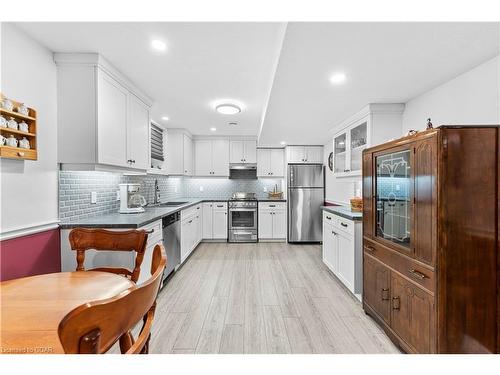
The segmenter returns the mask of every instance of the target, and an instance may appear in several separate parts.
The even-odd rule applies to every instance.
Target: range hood
[[[257,179],[257,164],[247,164],[231,163],[229,166],[229,179]]]

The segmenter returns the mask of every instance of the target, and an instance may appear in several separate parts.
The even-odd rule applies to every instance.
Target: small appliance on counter
[[[129,214],[130,213],[140,213],[145,212],[144,207],[147,203],[144,197],[140,193],[140,184],[134,183],[125,183],[123,184],[119,184],[120,192],[120,206],[119,213]]]

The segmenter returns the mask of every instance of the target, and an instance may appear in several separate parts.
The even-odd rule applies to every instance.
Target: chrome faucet
[[[157,178],[156,180],[155,178],[155,191],[154,200],[154,204],[159,204],[161,201],[160,191]]]

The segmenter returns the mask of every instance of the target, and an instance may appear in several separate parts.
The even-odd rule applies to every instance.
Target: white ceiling
[[[323,144],[327,142],[328,131],[369,103],[402,103],[446,81],[499,54],[499,24],[459,23],[289,23],[287,29],[259,143],[271,145],[283,140],[291,144]],[[338,86],[330,85],[329,76],[336,71],[343,71],[348,76],[345,84]]]
[[[61,52],[99,52],[156,101],[152,113],[154,120],[169,127],[186,128],[194,134],[259,135],[259,145],[277,145],[284,140],[290,144],[325,144],[331,128],[370,102],[404,102],[499,54],[499,23],[290,23],[286,26],[280,23],[17,23],[21,28],[52,51]],[[236,99],[246,105],[242,113],[232,116],[220,115],[213,110],[213,101],[226,98]],[[344,85],[336,86],[330,85],[329,76],[336,71],[344,71],[348,77]],[[168,51],[162,54],[151,50],[150,41],[154,38],[166,40]],[[238,121],[238,127],[227,126],[228,121]],[[171,119],[167,122],[160,120],[163,114]],[[213,125],[218,132],[209,132]]]
[[[168,127],[186,128],[193,134],[257,135],[261,124],[281,46],[285,24],[281,23],[145,23],[106,23],[17,23],[22,29],[51,50],[57,52],[99,52],[155,101],[152,113],[153,120]],[[231,116],[219,114],[213,110],[213,101],[230,98],[244,104],[244,110],[239,114]],[[154,39],[165,40],[168,50],[164,53],[153,52],[150,42]],[[237,127],[227,125],[231,121],[239,122]],[[160,119],[167,115],[170,120],[166,122]],[[210,131],[211,127],[217,127],[215,134]]]

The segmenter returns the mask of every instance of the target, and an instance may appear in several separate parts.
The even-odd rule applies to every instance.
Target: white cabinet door
[[[184,220],[181,224],[181,261],[182,263],[186,259],[190,252],[191,237],[190,230],[191,228],[189,220]]]
[[[281,239],[286,238],[287,230],[287,221],[286,210],[276,210],[274,211],[273,212],[273,238],[276,239]]]
[[[196,214],[193,220],[194,228],[193,229],[194,236],[192,249],[196,248],[201,239],[202,231],[202,221],[201,212]]]
[[[230,141],[230,163],[243,163],[244,161],[244,141]]]
[[[229,148],[230,148],[228,140],[212,140],[212,176],[221,176],[225,177],[229,176],[229,167],[230,153]]]
[[[212,141],[208,140],[197,140],[194,142],[195,156],[195,176],[211,176],[213,171],[212,166]]]
[[[213,227],[213,203],[211,202],[204,202],[202,206],[202,216],[203,220],[202,221],[202,238],[205,239],[212,239]]]
[[[271,176],[271,150],[269,149],[258,149],[257,152],[257,176],[260,177],[267,177]]]
[[[258,219],[258,234],[259,238],[266,239],[273,239],[273,210],[259,210]]]
[[[352,237],[348,235],[338,231],[337,237],[337,241],[338,261],[338,277],[341,279],[348,289],[354,292],[354,241]]]
[[[323,163],[323,147],[319,146],[306,146],[305,149],[305,161],[308,163]]]
[[[250,163],[254,164],[257,163],[257,142],[254,140],[247,140],[245,141],[244,142],[244,155],[243,160],[244,158],[244,163]]]
[[[289,146],[288,149],[288,162],[291,163],[301,163],[305,162],[305,147],[303,146]]]
[[[184,174],[187,175],[192,175],[193,173],[193,146],[192,139],[188,136],[185,134],[183,134],[183,154],[184,170]]]
[[[128,91],[112,78],[100,71],[98,86],[98,163],[127,167],[131,166],[127,162],[127,113]]]
[[[331,225],[324,221],[323,224],[323,246],[322,244],[323,259],[324,263],[329,267],[332,272],[334,272],[336,262],[335,257],[336,255],[334,251],[334,242],[336,239],[333,234],[333,230]]]
[[[283,149],[271,149],[270,152],[270,170],[271,176],[276,177],[283,177],[284,175],[284,153]]]
[[[127,160],[132,160],[130,166],[134,168],[143,169],[150,169],[150,139],[149,132],[150,124],[149,109],[144,103],[133,94],[129,94],[128,109],[127,134],[127,139],[128,155]]]
[[[212,239],[227,239],[227,227],[228,223],[227,222],[227,209],[222,209],[218,207],[217,208],[218,204],[215,204],[213,211],[213,221],[212,219],[213,226]]]

